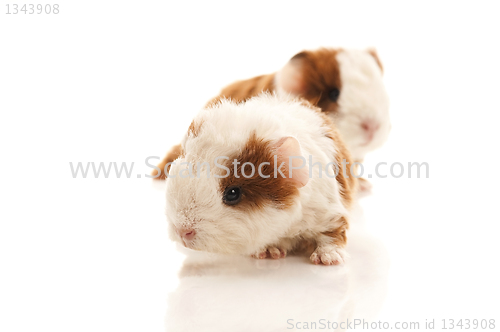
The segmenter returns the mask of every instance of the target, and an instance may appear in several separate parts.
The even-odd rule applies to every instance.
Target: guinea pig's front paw
[[[155,180],[165,180],[166,178],[166,176],[164,172],[160,170],[159,172],[157,169],[153,169],[153,172],[152,170],[151,174]],[[165,166],[159,163],[158,168],[162,168]],[[161,173],[160,174],[160,175],[157,174]]]
[[[368,180],[364,178],[358,178],[359,187],[358,191],[361,193],[368,194],[371,192],[373,186],[371,182]]]
[[[311,254],[310,259],[314,264],[337,265],[344,263],[348,255],[344,249],[335,245],[326,245],[317,247],[315,251]]]
[[[268,258],[277,259],[286,257],[287,252],[286,249],[281,248],[277,247],[269,247],[265,249],[257,252],[257,253],[251,255],[251,257],[258,259],[263,259]]]

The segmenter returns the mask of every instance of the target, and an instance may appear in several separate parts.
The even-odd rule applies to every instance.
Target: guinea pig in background
[[[191,249],[221,253],[247,254],[259,258],[280,258],[305,243],[313,244],[315,249],[310,258],[313,263],[330,265],[342,263],[345,259],[346,231],[348,227],[348,215],[357,181],[350,173],[351,158],[338,133],[329,119],[317,108],[304,101],[299,101],[287,97],[265,94],[239,104],[228,100],[222,100],[203,110],[196,116],[182,142],[182,155],[170,165],[167,184],[167,217],[170,222],[171,237]]]
[[[208,105],[218,102],[221,98],[227,98],[237,102],[244,101],[264,91],[275,92],[281,95],[291,95],[301,97],[318,107],[333,120],[352,156],[355,161],[362,162],[366,154],[381,146],[387,139],[390,129],[389,104],[388,97],[382,79],[382,66],[375,50],[351,50],[322,48],[314,51],[304,51],[297,54],[277,73],[255,77],[247,80],[238,81],[222,89],[220,95],[210,101]],[[158,170],[153,170],[152,175],[159,179],[165,179],[164,166],[179,156],[181,147],[178,145],[173,147],[158,166],[163,172],[158,176]]]

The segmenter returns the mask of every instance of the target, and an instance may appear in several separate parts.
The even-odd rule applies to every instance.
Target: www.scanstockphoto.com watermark
[[[357,178],[365,176],[369,178],[400,178],[406,175],[409,178],[429,178],[429,164],[425,162],[410,162],[406,165],[400,162],[380,162],[375,165],[374,173],[366,173],[364,165],[358,162],[350,163],[344,159],[339,166],[335,161],[325,164],[314,162],[311,155],[307,161],[303,156],[289,157],[288,169],[286,169],[285,162],[277,163],[277,156],[274,156],[273,178],[286,177],[285,172],[289,177],[293,177],[293,171],[308,167],[309,177],[312,178],[315,170],[317,170],[319,179],[325,177],[334,178],[341,172],[346,178],[350,175]],[[167,177],[198,178],[202,176],[220,178],[228,177],[231,173],[230,168],[219,162],[231,159],[223,155],[215,158],[212,169],[208,162],[198,162],[194,163],[177,161],[167,164],[163,170],[150,162],[161,160],[156,155],[145,158],[145,165],[152,170],[156,169],[158,174],[154,176],[147,174],[132,174],[135,163],[115,162],[104,163],[86,162],[69,163],[72,178],[108,178],[112,177],[129,179],[133,177],[138,178],[155,178],[160,176],[160,172],[165,172],[169,166],[179,164],[183,166],[178,174],[166,173]],[[248,162],[241,163],[235,158],[231,164],[233,168],[233,175],[237,177],[252,178],[256,173],[263,178],[272,177],[263,173],[264,168],[272,165],[268,162],[264,162],[258,165]],[[302,161],[301,166],[294,166],[294,158]]]

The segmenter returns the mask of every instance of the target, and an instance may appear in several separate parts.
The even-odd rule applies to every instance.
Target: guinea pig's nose
[[[188,240],[192,240],[196,234],[196,231],[193,229],[180,229],[179,232],[179,234],[183,239]]]
[[[380,127],[380,124],[372,120],[366,120],[361,123],[361,127],[363,130],[365,134],[368,141],[369,142],[372,140],[376,132]]]

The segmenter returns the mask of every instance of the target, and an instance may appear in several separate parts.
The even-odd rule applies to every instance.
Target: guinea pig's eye
[[[340,90],[336,88],[333,88],[328,94],[329,99],[334,102],[336,102],[340,94]]]
[[[223,195],[223,202],[228,205],[234,205],[240,202],[241,198],[241,187],[231,186],[227,188],[226,188]]]

